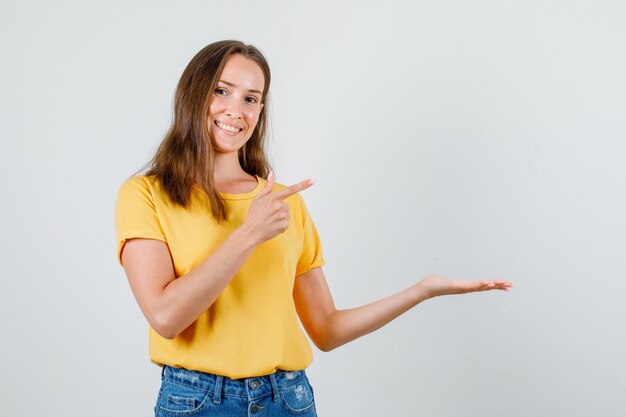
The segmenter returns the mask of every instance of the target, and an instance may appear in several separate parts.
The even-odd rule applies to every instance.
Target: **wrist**
[[[418,282],[411,287],[412,297],[416,305],[431,298],[434,296],[422,282]]]
[[[239,240],[240,240],[242,245],[247,249],[253,249],[261,243],[258,238],[254,232],[254,229],[244,222],[243,224],[236,228],[233,234]]]

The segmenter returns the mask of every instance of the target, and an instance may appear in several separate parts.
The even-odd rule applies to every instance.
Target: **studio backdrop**
[[[432,298],[376,332],[326,354],[317,350],[309,372],[319,416],[431,416],[435,417],[626,416],[626,278],[626,107],[625,2],[615,0],[543,1],[279,1],[121,1],[93,2],[59,1],[0,2],[0,214],[3,284],[0,293],[0,415],[13,417],[54,416],[151,416],[160,383],[160,368],[148,361],[148,325],[131,293],[123,268],[117,263],[113,210],[118,186],[151,158],[171,122],[172,99],[178,78],[195,52],[218,39],[238,39],[256,46],[267,56],[271,69],[269,155],[279,183],[291,184],[310,177],[318,181],[302,194],[320,233],[326,264],[323,268],[338,309],[358,306],[394,293],[435,272],[453,279],[509,279],[517,286],[512,291]]]

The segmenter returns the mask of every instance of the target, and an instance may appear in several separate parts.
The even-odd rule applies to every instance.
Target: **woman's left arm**
[[[453,294],[461,294],[498,289],[508,291],[512,286],[511,281],[502,280],[491,280],[469,281],[450,280],[439,275],[431,275],[406,289],[377,301],[359,307],[343,310],[337,310],[321,267],[317,267],[296,277],[294,286],[293,295],[297,312],[304,327],[314,344],[322,351],[329,351],[344,344],[378,329],[418,304],[432,297]]]

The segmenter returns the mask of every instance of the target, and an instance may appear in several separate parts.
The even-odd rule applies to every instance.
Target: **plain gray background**
[[[256,45],[266,54],[272,68],[270,154],[279,182],[289,184],[313,176],[318,182],[303,194],[321,235],[327,263],[324,270],[338,308],[356,307],[400,290],[433,272],[457,279],[506,278],[515,283],[514,291],[439,298],[425,302],[384,328],[327,354],[317,351],[309,371],[320,416],[434,416],[439,417],[626,416],[625,200],[626,110],[625,5],[622,0],[462,1],[415,2],[175,1],[66,1],[0,2],[0,163],[2,258],[0,373],[0,416],[150,416],[160,382],[160,368],[148,362],[148,328],[115,255],[113,208],[119,184],[151,157],[169,125],[172,99],[178,78],[193,55],[209,42],[232,37]]]

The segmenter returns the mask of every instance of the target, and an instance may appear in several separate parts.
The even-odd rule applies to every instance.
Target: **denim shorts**
[[[232,380],[222,376],[163,365],[161,377],[162,381],[154,411],[156,417],[210,416],[239,417],[275,417],[290,416],[317,417],[312,389],[304,370],[292,371],[278,371],[270,375]]]

